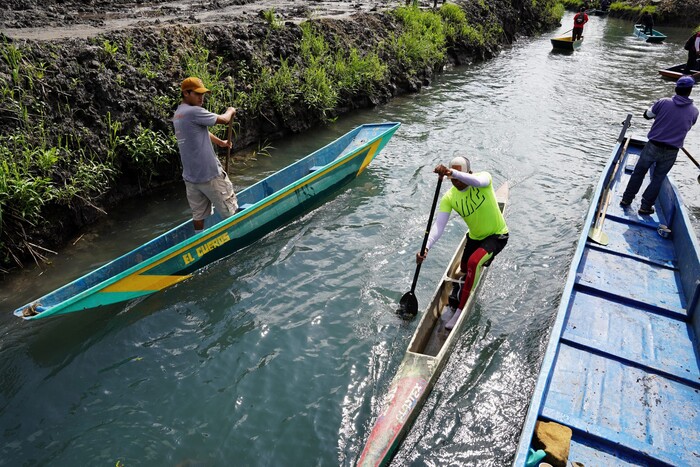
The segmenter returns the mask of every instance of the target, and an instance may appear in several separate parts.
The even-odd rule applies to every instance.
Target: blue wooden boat
[[[523,428],[514,466],[537,465],[539,443],[535,442],[536,423],[550,421],[571,429],[567,465],[604,466],[658,465],[663,466],[700,465],[700,379],[698,335],[700,331],[700,263],[698,242],[678,191],[670,179],[665,179],[653,215],[638,215],[638,201],[625,209],[618,204],[644,142],[626,136],[624,127],[598,185],[576,249],[543,362]]]
[[[448,302],[454,283],[463,283],[463,274],[460,269],[460,263],[466,240],[465,236],[456,250],[441,280],[414,333],[404,357],[383,401],[381,411],[367,440],[357,465],[362,466],[382,466],[387,465],[421,410],[450,355],[462,327],[474,305],[478,291],[485,278],[488,268],[484,269],[468,300],[462,313],[451,331],[445,330],[444,325],[451,319],[453,311]],[[505,210],[509,194],[509,185],[505,183],[495,192],[501,212]]]
[[[14,311],[15,315],[29,320],[84,310],[121,302],[151,294],[188,278],[193,272],[214,261],[229,255],[259,238],[305,210],[325,196],[358,176],[384,147],[401,124],[389,123],[362,125],[313,153],[238,193],[239,212],[224,221],[216,213],[207,220],[204,231],[195,235],[191,219],[130,252],[46,295]]]
[[[640,24],[634,24],[634,35],[650,43],[660,43],[664,41],[668,37],[657,30],[652,29],[652,34],[650,35],[644,32],[644,26]]]
[[[574,41],[571,36],[562,36],[557,38],[551,38],[550,40],[554,50],[568,51],[572,51],[579,48],[581,45],[583,40],[583,36],[579,39]]]

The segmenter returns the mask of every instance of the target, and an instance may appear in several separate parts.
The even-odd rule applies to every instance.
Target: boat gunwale
[[[375,124],[363,124],[351,130],[318,149],[282,169],[286,169],[302,162],[325,150],[342,138],[347,136],[350,140],[334,159],[316,171],[309,173],[254,203],[251,207],[222,220],[200,233],[194,235],[92,286],[32,316],[23,316],[21,312],[31,305],[41,306],[41,300],[73,285],[87,277],[131,255],[137,250],[179,230],[191,222],[189,219],[173,228],[82,276],[16,309],[13,314],[26,320],[33,320],[59,314],[61,310],[139,271],[145,272],[186,250],[217,235],[259,211],[268,202],[286,196],[300,186],[308,184],[353,159],[365,149],[398,129],[400,122],[387,122]],[[363,129],[386,126],[385,131],[344,155],[343,152]],[[280,172],[278,171],[244,189],[247,190],[265,182]],[[184,278],[191,277],[188,273]]]

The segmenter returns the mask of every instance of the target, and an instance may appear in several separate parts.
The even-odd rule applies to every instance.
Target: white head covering
[[[460,156],[453,158],[450,162],[449,167],[452,168],[456,166],[462,167],[461,168],[461,172],[469,173],[471,169],[469,160],[467,158]]]

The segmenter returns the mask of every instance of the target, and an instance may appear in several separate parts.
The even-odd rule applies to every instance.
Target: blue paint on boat
[[[241,208],[234,216],[224,220],[216,213],[206,220],[204,231],[195,235],[191,219],[130,252],[54,291],[14,311],[15,315],[28,319],[35,319],[89,309],[122,302],[150,294],[186,279],[195,271],[244,247],[322,201],[325,196],[358,176],[384,147],[401,124],[392,122],[360,126],[322,148],[238,193],[237,197]]]
[[[698,242],[678,191],[669,178],[665,180],[652,216],[637,214],[639,195],[631,207],[624,208],[618,205],[644,141],[626,137],[623,130],[598,185],[585,223],[586,227],[578,243],[521,436],[514,464],[519,467],[526,465],[537,420],[552,421],[571,428],[573,432],[568,460],[589,466],[616,465],[700,465],[700,377],[698,335],[700,331],[700,263]],[[590,241],[588,227],[593,225],[603,193],[611,180],[610,201],[603,225],[608,241],[607,246]],[[659,224],[670,226],[671,235],[664,239],[657,231]],[[614,170],[617,157],[621,157],[618,171]]]
[[[650,35],[644,32],[645,29],[643,25],[639,24],[634,24],[634,35],[639,38],[644,40],[650,43],[659,43],[664,41],[668,37],[657,30],[652,29],[652,34]]]

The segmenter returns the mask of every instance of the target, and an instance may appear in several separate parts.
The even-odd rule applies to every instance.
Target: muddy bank
[[[0,87],[5,98],[0,107],[0,163],[8,163],[8,177],[0,181],[1,232],[0,237],[0,268],[7,270],[31,259],[40,261],[45,249],[57,250],[85,226],[106,215],[114,204],[167,183],[180,182],[180,169],[170,118],[179,100],[179,82],[187,75],[199,75],[213,91],[207,106],[218,113],[231,104],[239,109],[235,130],[238,157],[264,149],[265,144],[290,133],[301,132],[355,109],[381,104],[398,95],[417,92],[446,66],[488,59],[519,36],[544,31],[559,24],[551,1],[494,0],[448,4],[438,10],[395,8],[404,2],[311,2],[247,0],[203,2],[177,1],[48,1],[10,0],[10,8],[2,11],[3,34],[0,53]],[[64,38],[65,31],[83,31],[75,37]],[[328,14],[318,13],[320,4]]]

